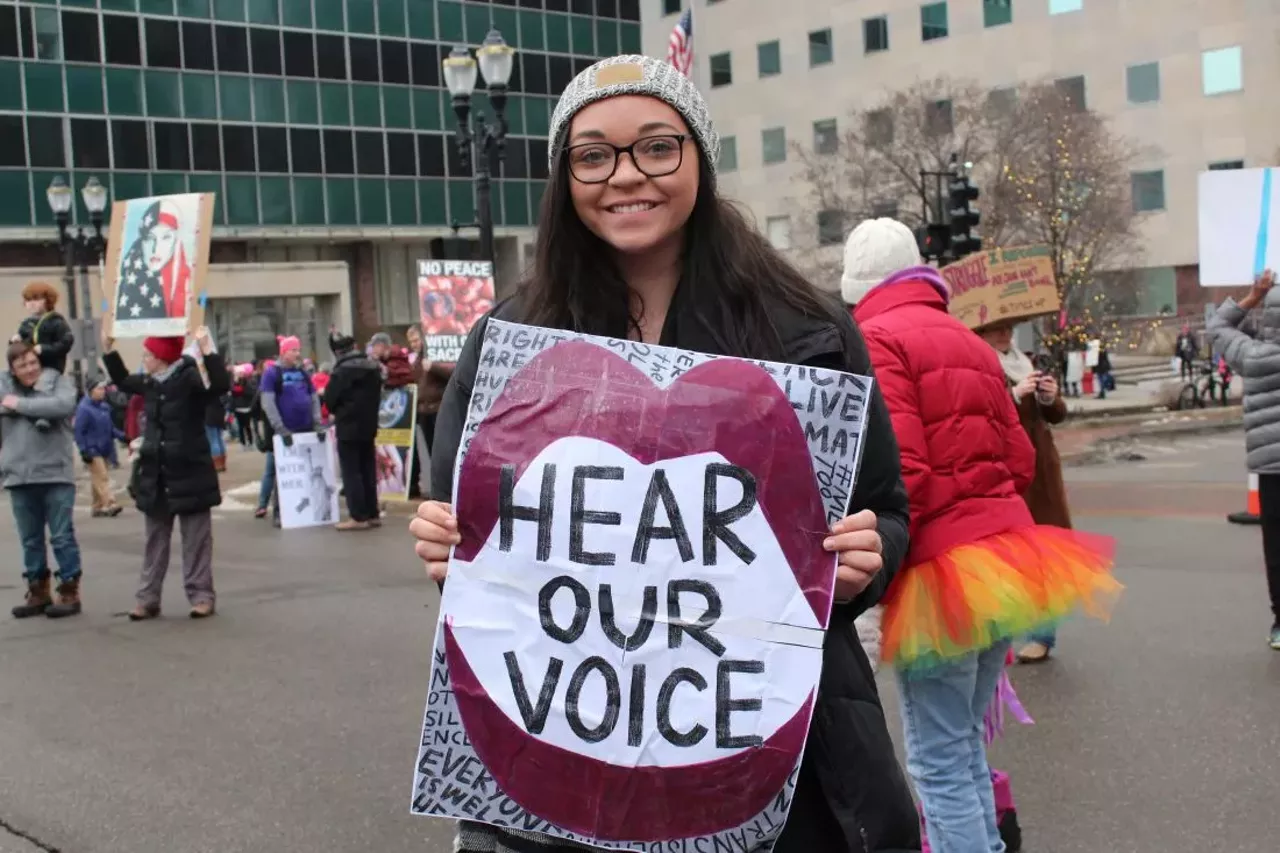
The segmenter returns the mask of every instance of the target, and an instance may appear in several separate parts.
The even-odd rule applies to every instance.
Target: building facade
[[[216,290],[209,294],[220,340],[236,349],[229,330],[257,317],[254,339],[270,340],[263,330],[305,334],[317,349],[322,346],[333,295],[297,293],[298,265],[345,263],[350,275],[350,322],[360,335],[415,322],[417,259],[475,250],[475,229],[462,229],[463,245],[441,245],[454,225],[475,222],[472,175],[460,164],[452,133],[455,123],[440,64],[455,44],[477,46],[493,27],[517,50],[506,115],[509,128],[502,178],[493,187],[499,288],[510,286],[523,266],[546,176],[546,135],[555,98],[575,73],[601,56],[641,49],[639,0],[6,0],[0,0],[0,267],[43,268],[58,264],[55,229],[44,191],[57,175],[77,189],[96,175],[114,200],[186,192],[217,192],[212,262],[254,266],[260,292],[252,301],[223,306]],[[472,108],[492,118],[481,81]],[[73,222],[89,221],[77,194]]]
[[[649,55],[665,56],[667,40],[682,8],[693,7],[697,81],[706,93],[725,142],[721,162],[724,191],[748,205],[776,244],[787,246],[796,208],[794,141],[818,148],[855,109],[866,108],[895,89],[942,75],[971,79],[994,90],[1038,80],[1057,80],[1150,153],[1131,174],[1133,202],[1143,214],[1142,304],[1148,314],[1177,305],[1191,295],[1197,256],[1197,174],[1206,169],[1280,165],[1280,115],[1271,104],[1280,75],[1280,3],[1272,0],[918,0],[789,0],[781,16],[777,0],[644,0],[644,44]]]

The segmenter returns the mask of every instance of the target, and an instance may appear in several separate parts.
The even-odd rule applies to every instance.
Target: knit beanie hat
[[[301,350],[301,344],[299,338],[295,336],[277,336],[280,354],[293,350]]]
[[[890,218],[863,220],[850,234],[845,245],[841,291],[844,303],[855,306],[870,290],[892,274],[909,267],[919,266],[923,263],[914,234],[902,223]]]
[[[579,110],[596,101],[622,95],[642,95],[652,97],[667,103],[683,117],[714,175],[720,151],[720,140],[712,122],[706,102],[692,81],[667,62],[640,55],[620,55],[600,61],[579,73],[566,87],[552,115],[548,140],[548,165],[552,171],[562,151],[570,122]]]
[[[181,336],[172,336],[170,337],[146,337],[143,342],[143,347],[162,363],[170,364],[180,359],[183,353],[185,338]]]
[[[356,343],[354,337],[335,330],[330,333],[329,338],[329,344],[331,350],[335,356],[341,355],[354,349]]]

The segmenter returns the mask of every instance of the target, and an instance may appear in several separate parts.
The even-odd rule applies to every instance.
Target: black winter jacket
[[[194,359],[184,355],[161,379],[129,373],[118,353],[112,352],[103,356],[103,363],[115,384],[123,390],[144,396],[145,425],[134,486],[138,510],[149,515],[188,515],[211,509],[221,503],[220,488],[205,430],[206,414],[211,402],[229,391],[230,379],[220,354],[212,353],[203,357],[211,386],[206,390]]]
[[[75,338],[67,321],[60,313],[55,311],[40,315],[29,316],[22,321],[18,330],[18,337],[24,342],[40,346],[39,360],[43,367],[54,369],[61,373],[65,371],[66,363]]]
[[[357,350],[340,356],[333,367],[322,399],[335,423],[336,438],[340,441],[372,442],[376,436],[383,383],[380,364]]]
[[[854,618],[879,601],[908,551],[908,499],[900,473],[899,452],[889,414],[878,388],[874,385],[860,472],[851,503],[851,513],[867,508],[876,512],[883,545],[884,569],[854,602],[834,605],[826,636],[819,692],[790,818],[772,853],[903,853],[920,850],[920,823],[905,776],[895,754],[871,666],[854,629]],[[811,317],[782,304],[769,305],[768,314],[779,334],[789,363],[873,376],[866,345],[847,311],[833,303],[828,317]],[[433,499],[452,502],[454,465],[477,371],[480,348],[489,316],[518,322],[522,313],[510,299],[477,323],[468,337],[442,402],[435,433],[431,477]],[[715,315],[695,309],[685,287],[680,287],[668,312],[660,344],[719,355],[760,357],[753,352],[725,352],[698,317]],[[557,851],[570,849],[539,846],[535,849]]]

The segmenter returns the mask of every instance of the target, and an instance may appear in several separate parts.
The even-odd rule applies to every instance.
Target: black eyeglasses
[[[678,171],[682,164],[684,143],[692,138],[685,134],[668,134],[643,137],[627,146],[618,146],[605,142],[592,142],[569,146],[566,150],[566,157],[572,176],[580,182],[590,184],[607,182],[615,173],[622,154],[629,154],[637,170],[649,177],[662,177]]]

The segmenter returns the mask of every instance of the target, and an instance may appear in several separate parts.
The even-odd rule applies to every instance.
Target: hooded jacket
[[[353,350],[338,356],[323,393],[323,400],[334,421],[337,440],[373,442],[377,432],[383,382],[380,364],[359,351]]]
[[[902,473],[910,500],[911,545],[906,564],[910,566],[933,559],[956,546],[1034,524],[1021,494],[1032,483],[1036,457],[1008,390],[1006,377],[993,348],[948,313],[946,299],[935,282],[908,278],[877,286],[852,311],[866,339],[880,388],[889,409],[900,449]]]
[[[1248,313],[1229,297],[1207,322],[1206,329],[1215,349],[1221,353],[1231,369],[1243,377],[1244,393],[1243,401],[1247,467],[1251,473],[1268,474],[1280,473],[1280,288],[1272,288],[1267,294],[1263,303],[1256,337],[1240,328]]]
[[[114,456],[114,444],[117,434],[112,418],[112,407],[106,400],[94,401],[90,395],[82,397],[76,409],[74,424],[74,433],[76,444],[82,457],[110,459]]]
[[[387,388],[396,388],[406,386],[413,383],[415,379],[413,368],[410,363],[407,350],[401,347],[392,347],[382,361],[384,373],[384,383]]]
[[[898,465],[898,452],[888,412],[878,389],[873,386],[866,427],[866,442],[850,511],[870,509],[877,513],[883,544],[884,567],[864,592],[850,603],[833,605],[825,640],[819,689],[790,818],[772,853],[902,853],[920,850],[920,824],[905,777],[894,752],[871,665],[854,629],[854,619],[881,598],[907,551],[907,500]],[[809,317],[779,302],[767,308],[784,347],[786,363],[871,375],[871,363],[859,332],[843,309],[833,304],[830,318]],[[431,472],[432,498],[451,502],[455,460],[477,375],[480,350],[489,316],[519,322],[521,313],[515,300],[507,300],[481,319],[470,331],[440,407]],[[752,357],[753,353],[726,353],[699,317],[715,315],[711,309],[698,310],[688,288],[680,287],[675,294],[660,341],[662,345],[713,354]],[[547,837],[522,833],[506,846],[535,851],[569,849],[549,846]],[[491,831],[463,822],[462,835]]]

